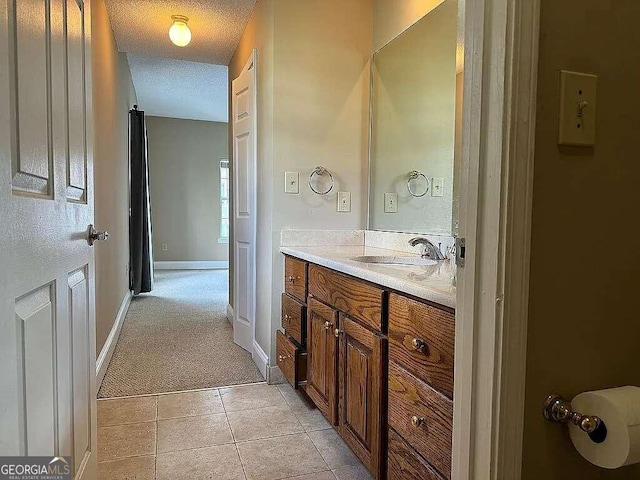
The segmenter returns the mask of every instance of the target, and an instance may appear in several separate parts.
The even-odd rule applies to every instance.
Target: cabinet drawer
[[[309,265],[309,294],[339,310],[379,331],[382,331],[382,309],[384,297],[384,290],[368,284],[363,281],[338,273],[316,265]]]
[[[298,347],[281,332],[279,330],[276,336],[276,344],[277,364],[285,377],[294,388],[297,388],[300,383],[306,380],[306,354],[302,353]]]
[[[454,314],[396,294],[391,294],[389,300],[389,349],[390,359],[398,363],[451,398],[453,394],[453,381],[455,325]]]
[[[282,326],[287,334],[304,347],[306,340],[306,307],[290,296],[286,294],[282,294],[282,314],[281,318]]]
[[[389,429],[388,434],[388,444],[387,463],[388,467],[387,480],[443,480],[443,478],[426,462],[393,430]]]
[[[388,416],[389,426],[401,435],[409,444],[444,476],[450,479],[452,444],[452,428],[453,406],[452,401],[391,361],[389,365],[388,390]]]
[[[285,259],[285,292],[305,303],[307,294],[307,262],[286,256]]]

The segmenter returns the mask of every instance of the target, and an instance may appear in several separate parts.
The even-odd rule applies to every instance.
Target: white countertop
[[[452,308],[456,307],[456,288],[452,285],[453,270],[448,259],[433,266],[395,266],[365,263],[355,261],[351,258],[364,255],[385,256],[404,256],[409,257],[417,255],[379,248],[363,246],[342,246],[326,245],[320,246],[281,247],[279,252],[295,257],[395,290],[406,293],[425,300]]]

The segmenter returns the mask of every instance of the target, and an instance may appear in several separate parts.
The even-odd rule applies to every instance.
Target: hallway
[[[99,391],[98,398],[107,398],[210,388],[264,381],[253,361],[250,354],[233,343],[233,330],[225,315],[228,295],[228,270],[162,270],[156,272],[153,292],[133,298],[112,358]]]

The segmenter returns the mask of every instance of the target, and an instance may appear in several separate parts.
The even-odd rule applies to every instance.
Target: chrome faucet
[[[421,247],[421,255],[423,258],[427,258],[440,261],[445,259],[445,258],[440,249],[434,245],[427,239],[423,237],[416,237],[408,241],[410,245],[414,247],[420,245]]]

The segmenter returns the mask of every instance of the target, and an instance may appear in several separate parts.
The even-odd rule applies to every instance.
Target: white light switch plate
[[[440,177],[434,177],[433,179],[432,177],[431,188],[431,196],[434,197],[441,197],[443,196],[444,184],[444,178]]]
[[[398,194],[394,192],[385,192],[384,195],[384,213],[398,213]]]
[[[338,192],[337,199],[338,203],[337,210],[339,212],[351,212],[351,192]]]
[[[299,194],[299,172],[285,172],[285,193],[290,194]]]
[[[559,144],[573,146],[593,146],[595,142],[596,96],[597,76],[562,70],[561,75],[561,97],[559,131]]]

